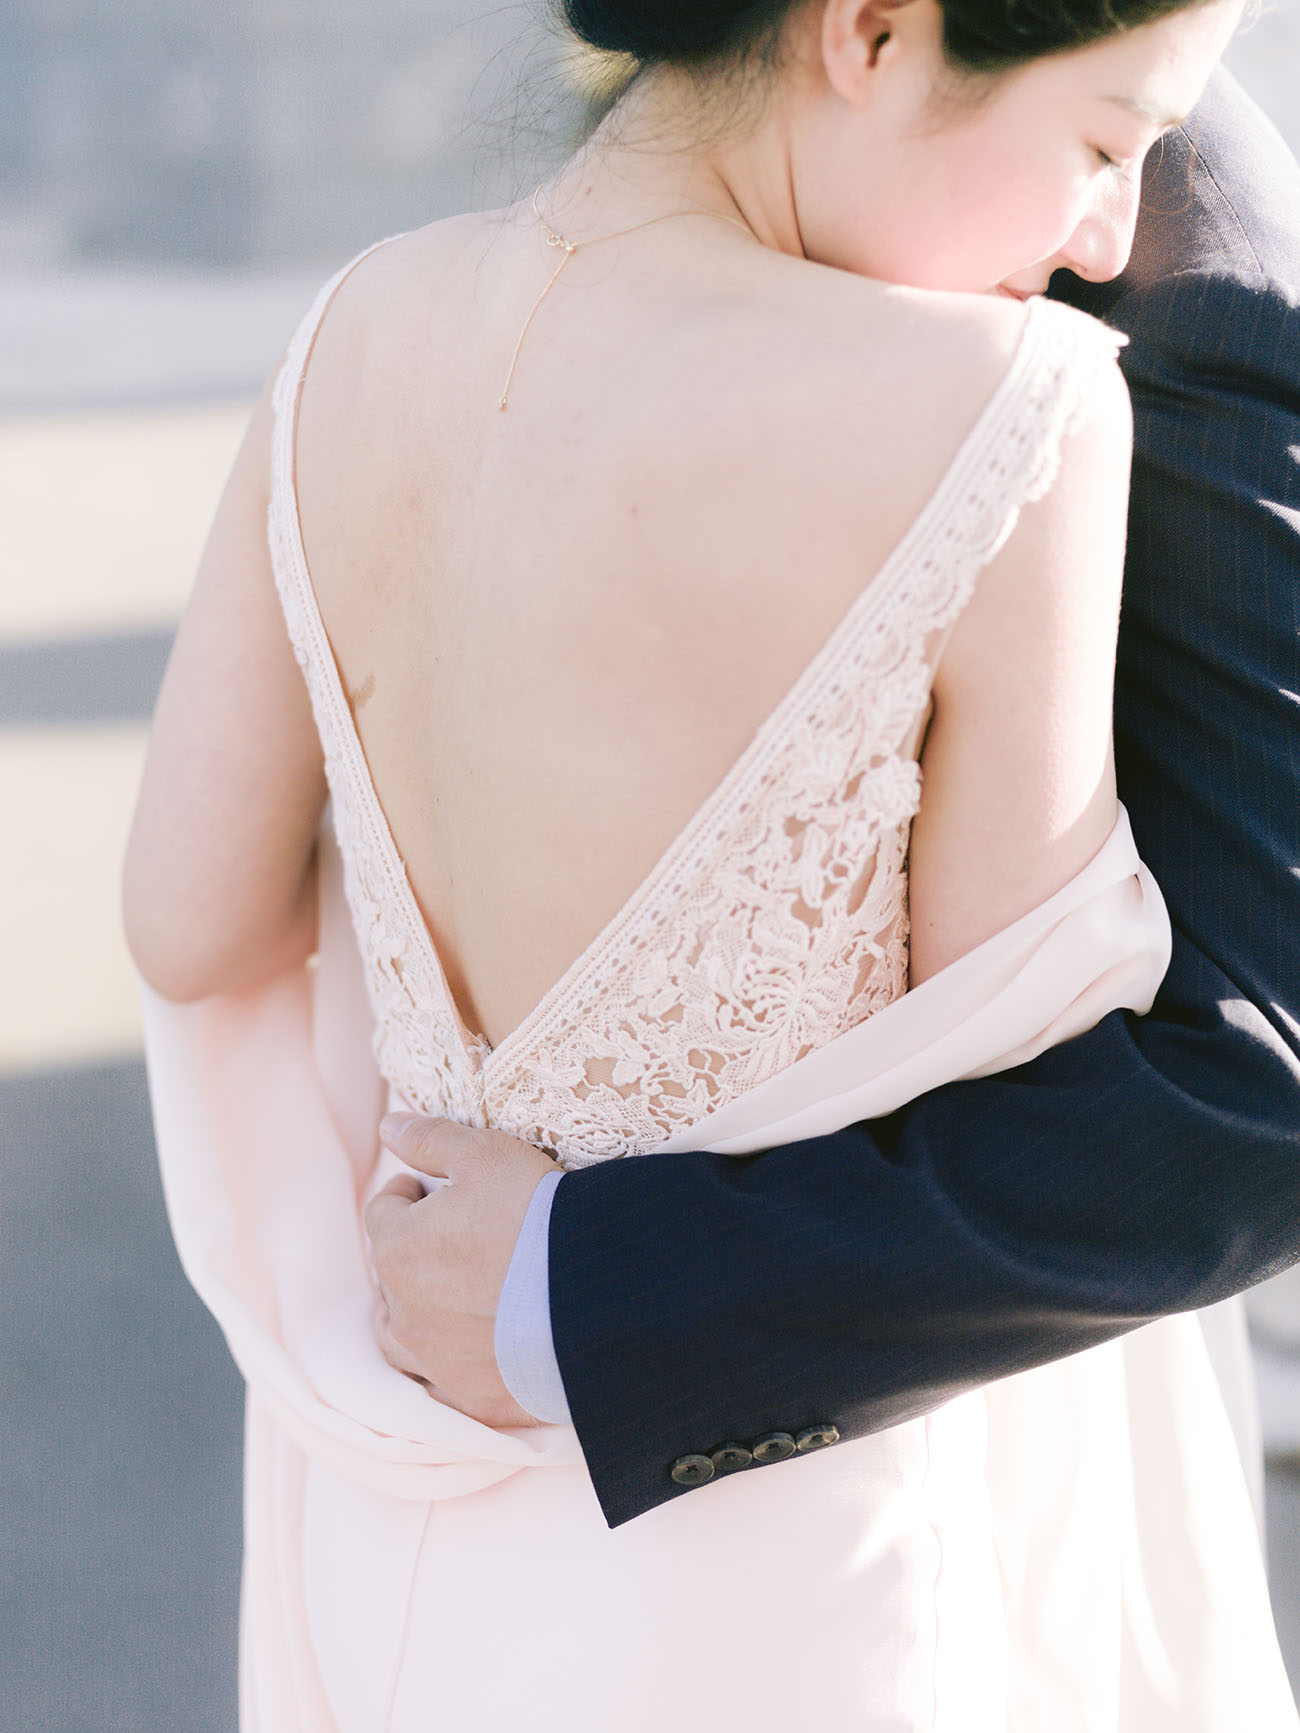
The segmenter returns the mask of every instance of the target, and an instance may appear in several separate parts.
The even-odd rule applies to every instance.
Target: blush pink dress
[[[610,1532],[569,1426],[497,1431],[437,1404],[378,1354],[361,1209],[392,1168],[374,1133],[388,1103],[499,1127],[548,1148],[565,1167],[683,1147],[747,1148],[889,1110],[933,1084],[1014,1063],[1123,1004],[1146,1010],[1168,957],[1164,911],[1122,821],[1097,860],[1049,904],[913,994],[907,994],[906,854],[935,651],[1026,502],[1052,486],[1062,439],[1119,341],[1089,319],[1043,301],[1029,304],[1017,356],[929,504],[728,773],[619,912],[523,1023],[493,1049],[460,1021],[372,783],[311,587],[293,483],[297,404],[315,333],[342,274],[324,289],[293,341],[276,392],[269,545],[288,632],[310,692],[329,779],[319,960],[256,989],[180,1009],[146,994],[151,1084],[169,1204],[182,1256],[249,1381],[241,1681],[242,1733],[704,1733],[830,1726],[875,1733],[1296,1733],[1295,1715],[1275,1645],[1244,1459],[1197,1320],[1184,1318],[948,1404],[927,1418],[703,1488]]]

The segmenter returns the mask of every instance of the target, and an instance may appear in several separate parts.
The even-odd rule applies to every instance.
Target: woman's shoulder
[[[430,294],[462,274],[467,263],[474,264],[509,213],[473,213],[442,218],[419,227],[377,239],[358,252],[331,277],[324,288],[330,291],[330,325],[362,337],[371,329],[381,329],[401,310],[422,300],[427,304]]]
[[[786,369],[819,382],[833,394],[837,386],[848,403],[866,404],[864,384],[887,390],[896,383],[908,383],[912,397],[929,386],[955,396],[968,390],[986,395],[1007,370],[1019,346],[1025,323],[1024,307],[1008,298],[948,293],[895,285],[803,261],[769,255],[754,273],[754,294],[742,303],[753,341],[764,348],[775,387],[783,383]]]
[[[1054,378],[1082,389],[1090,379],[1114,381],[1116,356],[1126,340],[1094,318],[1071,307],[1039,297],[1022,299],[1008,295],[964,293],[883,284],[841,273],[828,274],[848,281],[824,282],[821,272],[810,273],[809,289],[820,299],[818,329],[830,360],[838,357],[841,369],[873,366],[938,398],[945,396],[960,416],[962,401],[989,401],[1004,381],[1033,395]]]
[[[1085,420],[1104,429],[1103,438],[1123,433],[1128,411],[1126,388],[1114,360],[1120,340],[1093,319],[1055,303],[901,287],[788,261],[791,270],[743,299],[720,300],[681,341],[671,362],[646,358],[647,396],[656,401],[686,447],[748,449],[773,439],[797,454],[800,471],[814,455],[827,474],[853,487],[857,510],[870,498],[899,496],[918,506],[969,440],[1021,451],[1032,466],[1041,446],[1055,472],[1055,457]]]
[[[890,419],[913,429],[919,439],[951,448],[954,439],[998,450],[1009,473],[1023,460],[1026,498],[1040,496],[1066,470],[1088,477],[1099,467],[1109,471],[1114,450],[1127,451],[1131,435],[1131,405],[1118,359],[1126,338],[1085,313],[1042,297],[966,294],[870,284],[876,291],[871,367],[881,369],[880,396],[857,399],[857,413],[869,417],[882,401],[891,404]],[[827,323],[841,356],[853,357],[848,332]],[[851,373],[846,367],[846,398],[852,406]]]
[[[678,401],[695,393],[730,406],[737,422],[776,424],[798,432],[800,438],[830,445],[847,441],[868,451],[882,434],[893,447],[914,438],[937,450],[972,430],[986,408],[1000,398],[1011,420],[1020,405],[1031,415],[1036,401],[1055,391],[1065,401],[1113,397],[1122,390],[1114,358],[1123,339],[1086,315],[1053,302],[897,286],[780,257],[755,270],[745,293],[716,298],[679,346],[676,362],[662,377]],[[744,390],[718,391],[729,365]],[[711,430],[715,415],[710,411],[701,426]]]

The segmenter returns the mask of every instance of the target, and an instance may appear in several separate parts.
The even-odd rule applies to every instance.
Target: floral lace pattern
[[[934,648],[971,596],[981,569],[1007,540],[1022,506],[1045,494],[1056,474],[1061,444],[1102,362],[1113,358],[1121,339],[1074,310],[1035,300],[1011,366],[923,512],[719,785],[617,914],[526,1019],[494,1049],[462,1023],[375,792],[312,589],[301,537],[294,478],[297,404],[315,333],[347,268],[324,287],[292,342],[275,391],[269,538],[278,592],[321,738],[348,899],[374,1012],[376,1057],[386,1078],[414,1109],[502,1129],[548,1149],[566,1168],[645,1151],[864,1019],[907,988],[906,848],[921,789],[914,748],[929,701]]]

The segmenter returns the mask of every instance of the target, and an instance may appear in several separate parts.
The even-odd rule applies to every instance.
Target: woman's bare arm
[[[1058,478],[1044,499],[1025,509],[1005,548],[983,573],[976,594],[952,633],[935,678],[933,715],[923,751],[924,795],[912,832],[909,877],[912,916],[911,979],[916,985],[1041,903],[1077,873],[1103,844],[1115,823],[1116,803],[1111,734],[1112,699],[1132,440],[1131,408],[1119,368],[1104,370],[1083,423],[1066,442]]]
[[[162,686],[126,859],[123,914],[128,944],[143,977],[165,997],[184,1002],[255,983],[310,952],[315,942],[315,837],[326,793],[321,753],[302,676],[294,660],[275,590],[266,533],[271,417],[269,387],[260,398],[219,506]]]

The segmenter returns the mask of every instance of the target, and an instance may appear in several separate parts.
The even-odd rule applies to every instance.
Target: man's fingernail
[[[396,1112],[386,1115],[380,1123],[379,1132],[382,1141],[389,1142],[397,1139],[408,1125],[412,1124],[418,1116],[408,1112]]]

